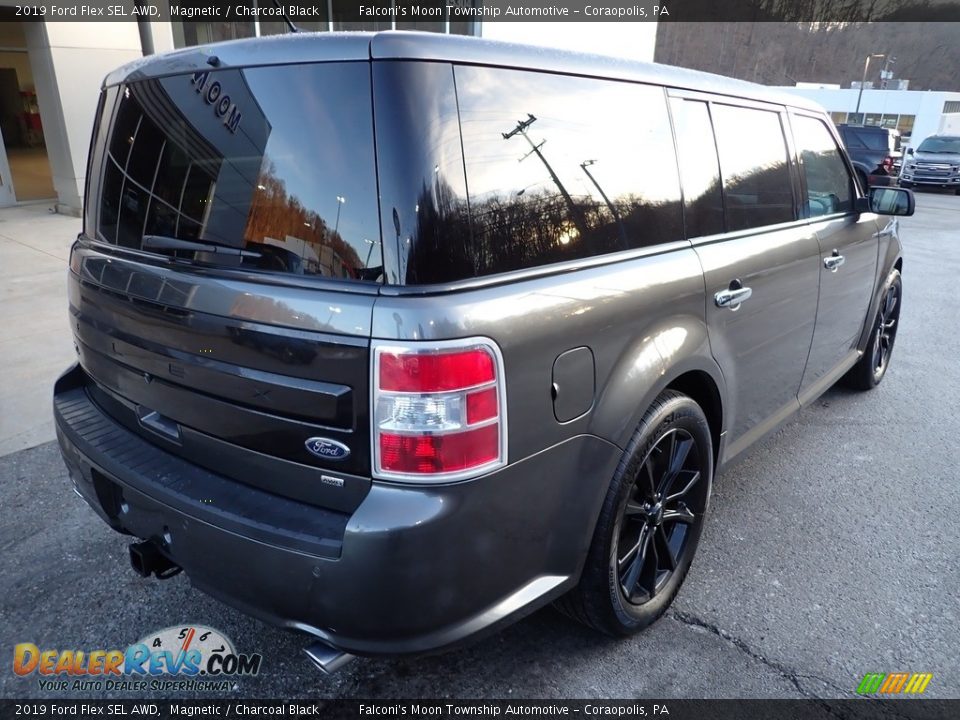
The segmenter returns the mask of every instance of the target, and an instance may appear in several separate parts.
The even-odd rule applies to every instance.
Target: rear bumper
[[[83,372],[76,366],[58,380],[53,398],[57,433],[62,453],[78,492],[113,529],[156,542],[198,588],[239,609],[275,625],[305,631],[351,653],[372,655],[426,652],[450,646],[507,623],[557,597],[576,582],[591,539],[595,520],[621,451],[594,436],[579,436],[474,481],[434,487],[414,487],[376,483],[355,513],[346,514],[283,498],[222,477],[165,452],[112,420],[88,396]]]
[[[868,176],[868,186],[872,187],[876,186],[879,187],[892,186],[896,185],[897,179],[896,175],[886,175],[872,174]]]

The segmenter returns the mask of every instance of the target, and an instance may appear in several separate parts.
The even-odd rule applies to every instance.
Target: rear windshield
[[[146,235],[246,250],[245,256],[169,248],[157,251],[200,263],[239,266],[245,270],[268,271],[351,280],[379,280],[382,274],[370,90],[370,72],[368,63],[328,63],[307,65],[214,70],[127,83],[110,96],[113,108],[105,107],[101,125],[111,116],[110,131],[95,138],[102,175],[92,179],[99,195],[94,225],[99,240],[141,250]]]
[[[900,141],[899,134],[882,129],[871,130],[861,129],[851,129],[847,131],[854,135],[861,145],[873,150],[877,150],[887,152],[894,152],[900,149]]]

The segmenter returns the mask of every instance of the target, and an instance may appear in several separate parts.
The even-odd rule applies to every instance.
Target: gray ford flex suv
[[[353,654],[417,653],[448,647],[554,601],[575,618],[611,635],[629,634],[656,621],[676,595],[697,549],[716,472],[841,378],[864,390],[881,382],[893,349],[901,303],[901,252],[895,216],[914,211],[909,190],[876,187],[865,197],[831,122],[818,106],[759,86],[665,66],[636,64],[462,38],[389,32],[376,34],[305,34],[192,48],[142,61],[112,73],[103,84],[90,152],[84,225],[69,262],[69,313],[79,360],[56,382],[54,404],[59,443],[77,491],[111,528],[134,537],[130,560],[140,574],[166,577],[183,569],[197,587],[254,616],[312,635],[309,655],[329,670]]]

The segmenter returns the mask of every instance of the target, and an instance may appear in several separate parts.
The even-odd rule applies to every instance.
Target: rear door
[[[820,116],[797,112],[790,115],[800,166],[802,199],[801,212],[809,219],[818,239],[820,252],[820,289],[815,332],[801,388],[801,395],[808,391],[814,394],[831,384],[857,357],[857,347],[875,283],[879,249],[875,214],[855,212],[856,190],[851,172],[828,125]]]
[[[92,152],[85,229],[71,257],[70,311],[80,362],[90,379],[88,393],[112,417],[166,450],[233,479],[300,500],[345,511],[357,506],[369,485],[369,346],[371,314],[382,270],[368,61],[200,70],[156,78],[133,79],[106,90]],[[182,249],[155,249],[143,237],[160,235]]]
[[[779,108],[760,105],[741,107],[717,101],[709,103],[693,97],[675,97],[672,104],[681,164],[687,229],[704,270],[707,300],[706,315],[712,351],[723,372],[730,393],[725,410],[727,430],[726,459],[731,459],[798,407],[797,394],[810,345],[816,314],[819,248],[815,233],[798,219],[794,190],[794,169],[783,130],[786,114]]]

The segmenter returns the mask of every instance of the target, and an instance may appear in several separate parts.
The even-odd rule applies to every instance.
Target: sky
[[[528,21],[520,22],[505,22],[499,21],[482,23],[482,34],[483,38],[562,48],[575,51],[611,55],[625,59],[647,61],[653,61],[657,22],[581,22],[563,21],[541,22]]]

